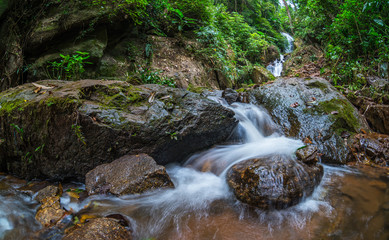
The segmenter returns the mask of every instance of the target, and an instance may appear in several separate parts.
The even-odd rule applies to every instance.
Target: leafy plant
[[[165,133],[168,134],[172,140],[178,140],[177,134],[179,133],[175,132],[172,132],[174,133],[168,132]]]
[[[74,133],[80,142],[84,144],[85,146],[86,144],[86,140],[82,132],[81,127],[80,125],[74,124],[71,127],[71,128],[74,132]]]
[[[80,79],[82,74],[85,70],[84,65],[93,63],[85,61],[90,57],[88,52],[75,51],[75,54],[70,55],[66,55],[60,54],[61,60],[59,61],[48,62],[49,64],[47,68],[48,77],[58,79],[72,80],[76,80]]]
[[[145,68],[139,67],[138,71],[137,72],[142,82],[142,83],[149,84],[156,84],[165,85],[174,88],[176,87],[176,85],[175,81],[171,78],[165,76],[161,76],[162,71],[160,70],[154,70],[150,68]]]

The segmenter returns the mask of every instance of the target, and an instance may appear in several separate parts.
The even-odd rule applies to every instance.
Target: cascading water
[[[127,195],[119,197],[100,195],[91,196],[80,203],[71,201],[68,195],[61,198],[61,204],[66,209],[71,209],[80,216],[84,214],[102,217],[112,214],[120,214],[129,221],[133,231],[134,239],[233,239],[325,239],[330,238],[359,239],[369,239],[373,234],[379,239],[385,239],[389,231],[385,230],[385,211],[379,210],[385,206],[386,183],[378,179],[377,174],[364,178],[358,171],[345,167],[334,167],[324,166],[324,177],[312,196],[299,204],[284,210],[271,211],[255,210],[237,201],[226,182],[225,174],[231,165],[247,159],[276,154],[291,154],[304,143],[300,141],[284,137],[265,110],[250,104],[235,103],[229,106],[222,99],[214,98],[234,111],[239,124],[233,136],[234,144],[219,146],[192,156],[184,166],[172,165],[166,168],[176,187],[172,189],[162,189],[138,195]],[[38,227],[33,217],[37,202],[20,198],[20,195],[10,195],[8,190],[2,190],[2,179],[0,175],[0,199],[2,203],[0,210],[0,239],[24,239]],[[55,234],[57,238],[52,239],[60,239],[61,235]]]
[[[276,77],[282,76],[281,75],[283,68],[283,64],[285,60],[285,58],[283,54],[280,54],[280,58],[274,61],[274,62],[267,66],[267,69]],[[293,42],[294,40],[292,36],[291,36],[287,33],[280,33],[287,38],[288,44],[285,50],[285,53],[291,53],[293,50]]]

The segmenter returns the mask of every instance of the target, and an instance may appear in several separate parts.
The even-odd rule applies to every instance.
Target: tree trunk
[[[289,20],[292,33],[293,34],[294,34],[293,29],[292,21],[289,9],[289,7],[286,0],[283,0],[283,2],[287,12]]]

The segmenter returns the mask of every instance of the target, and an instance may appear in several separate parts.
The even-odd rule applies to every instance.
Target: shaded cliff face
[[[0,64],[0,91],[25,83],[46,79],[64,79],[64,75],[59,74],[53,67],[52,63],[64,60],[59,55],[72,56],[78,51],[89,53],[88,61],[92,64],[85,64],[85,70],[79,78],[98,79],[117,79],[133,81],[132,75],[146,66],[157,71],[162,75],[176,82],[178,87],[187,88],[190,84],[194,86],[205,86],[213,88],[221,88],[232,87],[232,83],[225,78],[221,73],[213,70],[211,64],[196,56],[196,49],[201,49],[202,45],[195,40],[182,37],[164,37],[152,35],[153,31],[142,25],[136,25],[132,19],[123,12],[117,11],[114,6],[107,5],[103,8],[78,1],[48,1],[34,0],[31,9],[26,9],[28,4],[19,4],[24,6],[12,6],[1,16],[0,33],[0,56],[2,56]],[[23,8],[29,14],[23,15],[22,20],[18,22],[14,12],[22,12]]]
[[[114,81],[85,80],[76,82],[54,81],[40,81],[38,87],[31,84],[26,84],[1,93],[0,102],[0,167],[2,171],[7,171],[26,178],[73,178],[82,179],[87,172],[98,165],[112,161],[117,158],[127,154],[147,153],[155,159],[158,164],[182,161],[190,154],[225,140],[237,124],[233,112],[214,102],[194,93],[183,90],[154,85],[133,86],[124,82]]]

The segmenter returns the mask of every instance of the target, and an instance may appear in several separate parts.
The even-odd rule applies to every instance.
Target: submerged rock
[[[48,178],[63,179],[68,178],[82,180],[87,172],[99,165],[110,162],[124,155],[143,153],[149,154],[159,164],[182,161],[190,154],[223,141],[229,136],[237,124],[232,111],[198,94],[179,89],[170,88],[158,85],[149,85],[135,86],[119,81],[84,80],[75,82],[57,81],[40,81],[39,85],[27,84],[2,92],[0,98],[0,171],[10,172],[25,178]]]
[[[80,227],[74,227],[62,240],[131,240],[132,236],[130,232],[123,226],[118,223],[115,219],[109,218],[100,218],[96,219],[92,219]]]
[[[323,174],[323,169],[321,165],[314,164],[309,166],[301,162],[297,162],[289,157],[276,155],[271,157],[266,158],[252,159],[241,162],[231,167],[227,174],[227,180],[235,195],[239,200],[250,205],[263,209],[283,209],[299,203],[305,197],[311,195],[314,190],[315,186],[319,184]]]
[[[174,185],[171,180],[164,167],[156,164],[156,162],[149,156],[145,154],[138,155],[131,155],[124,156],[108,164],[104,164],[99,166],[87,173],[86,178],[86,189],[89,194],[107,193],[108,192],[117,195],[142,193],[146,191],[159,188],[174,187]]]
[[[287,136],[298,138],[303,140],[307,143],[312,143],[317,146],[323,162],[340,163],[346,163],[349,149],[342,136],[351,135],[357,133],[362,129],[369,130],[367,123],[350,102],[343,96],[336,91],[325,79],[319,78],[308,79],[296,78],[279,79],[273,83],[260,87],[249,92],[252,102],[262,105],[267,109],[275,122],[280,125]]]

